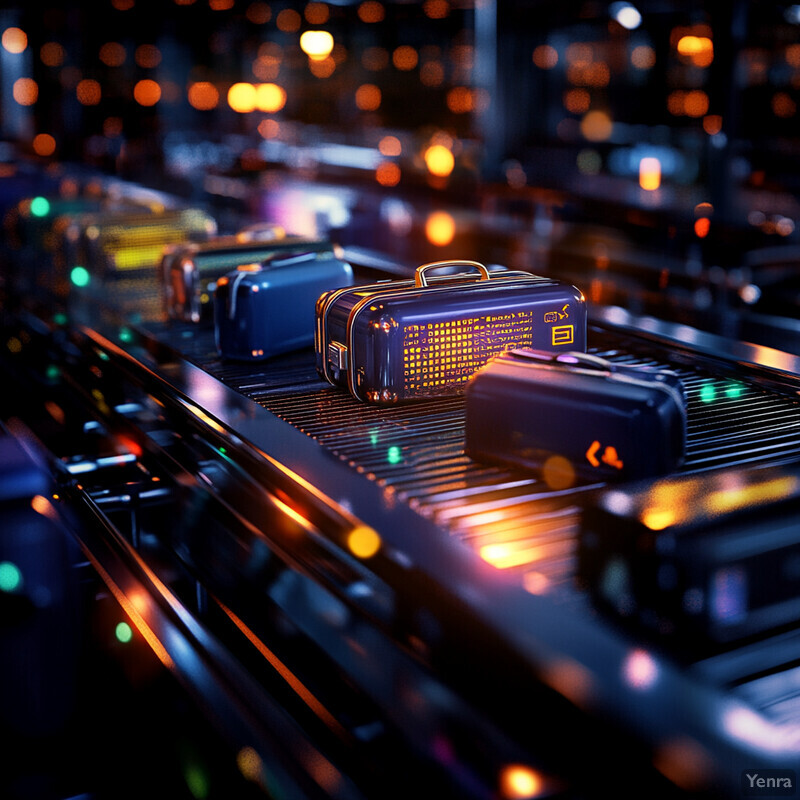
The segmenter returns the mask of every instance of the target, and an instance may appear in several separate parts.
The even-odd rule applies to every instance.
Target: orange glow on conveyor
[[[297,694],[328,727],[342,737],[346,737],[346,731],[336,719],[316,697],[295,675],[255,634],[233,611],[220,602],[220,606],[225,613],[260,653],[273,667]]]

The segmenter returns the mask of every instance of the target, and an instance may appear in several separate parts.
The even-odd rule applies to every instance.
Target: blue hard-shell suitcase
[[[240,266],[264,261],[278,254],[289,254],[301,251],[323,253],[335,257],[334,245],[326,239],[311,239],[294,235],[288,235],[274,225],[271,232],[268,227],[256,234],[246,231],[227,236],[217,236],[203,242],[187,242],[167,249],[161,258],[160,271],[165,308],[168,318],[190,322],[198,322],[204,319],[212,320],[213,312],[212,300],[217,280]]]
[[[352,285],[353,274],[351,265],[325,250],[319,251],[275,253],[272,258],[256,264],[241,265],[218,280],[214,293],[214,324],[217,349],[223,358],[254,361],[264,360],[278,354],[313,345],[315,333],[315,306],[320,295],[331,290]]]
[[[492,359],[474,375],[465,392],[465,450],[475,460],[509,464],[531,469],[541,468],[553,455],[566,459],[565,468],[579,478],[592,481],[617,480],[664,475],[682,466],[685,456],[687,408],[686,397],[680,378],[671,370],[614,363],[587,353],[571,352],[556,354],[521,347]]]

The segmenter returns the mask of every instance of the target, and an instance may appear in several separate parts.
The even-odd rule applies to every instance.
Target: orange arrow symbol
[[[586,456],[590,464],[594,467],[598,467],[600,463],[598,459],[595,457],[601,446],[600,441],[594,440],[586,452]]]

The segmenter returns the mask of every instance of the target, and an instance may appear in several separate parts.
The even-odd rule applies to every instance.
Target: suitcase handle
[[[606,372],[616,372],[617,368],[615,364],[592,354],[575,351],[556,353],[525,348],[519,348],[509,351],[513,357],[522,358],[543,363],[572,365],[580,368]]]
[[[426,272],[432,269],[444,267],[461,266],[468,266],[475,267],[481,274],[480,280],[490,280],[490,273],[486,266],[478,262],[469,260],[454,260],[450,261],[441,261],[428,263],[418,267],[415,272],[415,287],[424,287],[428,286]]]

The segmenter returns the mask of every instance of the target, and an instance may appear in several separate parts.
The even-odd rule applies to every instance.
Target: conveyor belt
[[[313,351],[301,351],[256,365],[220,360],[214,347],[212,329],[172,324],[155,333],[166,343],[180,342],[183,355],[206,371],[314,439],[355,470],[468,544],[495,566],[519,572],[526,585],[534,591],[569,589],[573,568],[574,539],[581,495],[602,485],[579,482],[567,489],[551,490],[539,474],[478,463],[464,453],[464,400],[460,397],[422,401],[391,407],[375,407],[355,401],[346,391],[326,384],[315,372]],[[677,371],[685,386],[688,402],[687,457],[683,473],[800,456],[800,403],[792,397],[774,393],[750,380],[676,362],[662,350],[595,328],[590,333],[589,351],[615,362],[665,367]]]

